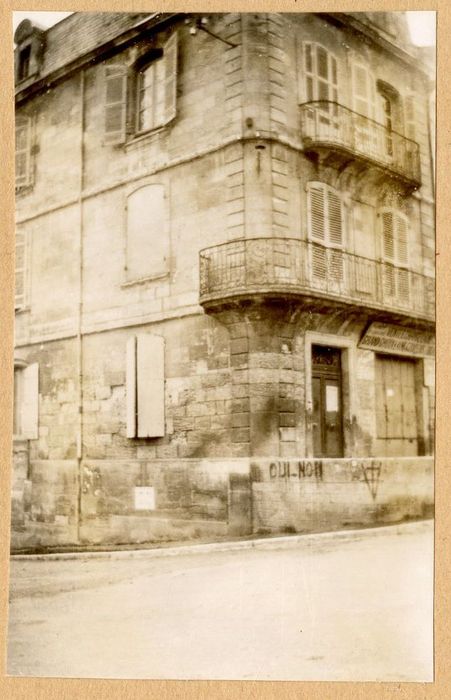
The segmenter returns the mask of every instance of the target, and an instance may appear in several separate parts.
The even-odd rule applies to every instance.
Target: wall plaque
[[[135,510],[155,510],[155,492],[154,487],[147,486],[145,487],[135,487],[134,492],[134,506]]]
[[[433,356],[435,351],[434,337],[434,333],[375,322],[370,325],[359,344],[359,348],[368,349],[377,352],[415,357]]]

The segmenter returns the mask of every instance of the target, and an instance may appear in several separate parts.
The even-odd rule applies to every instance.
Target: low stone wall
[[[409,518],[428,517],[432,516],[434,499],[433,472],[434,463],[432,457],[396,458],[297,460],[253,460],[251,466],[252,492],[252,524],[254,533],[285,532],[306,532],[364,526],[382,523],[398,522]]]
[[[17,445],[14,457],[12,528],[12,547],[14,551],[77,546],[139,544],[270,533],[305,532],[397,522],[410,518],[431,516],[433,507],[433,458],[401,458],[325,460],[249,458],[235,459],[85,460],[80,469],[76,460],[56,460],[29,461],[25,446]]]

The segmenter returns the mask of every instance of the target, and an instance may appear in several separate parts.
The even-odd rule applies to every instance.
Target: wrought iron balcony
[[[373,310],[378,318],[387,318],[397,316],[412,317],[430,322],[434,320],[434,279],[405,268],[363,257],[338,249],[290,238],[256,238],[233,241],[202,250],[200,254],[200,303],[208,310],[236,301],[262,296],[269,299],[291,299],[302,298],[303,302],[316,306],[329,302]]]
[[[400,181],[409,189],[417,189],[421,184],[419,145],[414,141],[394,131],[375,121],[357,113],[337,103],[328,101],[315,101],[301,105],[301,125],[304,151],[321,154],[329,159],[338,160],[339,166],[356,161],[363,165],[377,169],[381,175],[390,175]]]

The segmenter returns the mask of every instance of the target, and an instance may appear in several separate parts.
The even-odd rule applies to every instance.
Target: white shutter
[[[308,207],[309,219],[309,227],[310,237],[315,240],[323,242],[325,241],[325,191],[323,186],[319,185],[310,185],[309,188]]]
[[[395,233],[397,249],[396,254],[397,262],[402,265],[407,265],[408,261],[408,231],[407,220],[403,216],[397,215],[395,219],[396,225],[396,235]]]
[[[342,210],[342,203],[339,195],[335,192],[329,189],[327,193],[328,213],[328,242],[334,246],[341,247],[343,246],[343,233]]]
[[[167,123],[175,117],[176,113],[177,78],[177,65],[178,43],[177,33],[176,31],[165,44],[163,53],[164,69],[164,123]]]
[[[127,67],[122,64],[114,64],[105,66],[105,91],[104,114],[104,144],[113,145],[124,143],[126,138],[127,114]]]
[[[136,366],[137,370],[137,437],[160,437],[165,435],[164,388],[164,337],[147,334],[137,336]]]
[[[136,412],[137,408],[136,401],[136,337],[134,336],[127,341],[126,352],[126,434],[128,438],[136,437]]]
[[[32,165],[31,156],[32,134],[32,125],[31,118],[27,116],[20,116],[16,118],[15,133],[15,183],[16,187],[24,187],[32,184]]]
[[[15,309],[19,309],[24,307],[26,303],[27,267],[27,240],[25,232],[16,231],[15,240]]]
[[[22,371],[23,386],[22,393],[21,421],[22,435],[25,439],[38,439],[38,422],[39,400],[39,366],[37,362],[26,367]]]
[[[363,64],[354,63],[352,67],[353,83],[353,107],[355,112],[374,120],[375,112],[375,87],[373,77],[367,66]]]

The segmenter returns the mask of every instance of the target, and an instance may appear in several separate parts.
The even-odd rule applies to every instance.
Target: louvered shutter
[[[23,382],[22,395],[21,418],[22,436],[26,439],[38,439],[38,421],[39,399],[39,366],[37,362],[26,367],[22,371],[22,376]]]
[[[309,189],[309,229],[311,238],[318,241],[325,242],[325,191],[324,187],[311,185]]]
[[[375,86],[373,77],[367,66],[359,63],[352,64],[353,106],[353,110],[360,116],[355,116],[355,131],[356,147],[366,153],[371,152],[377,147],[377,132],[375,126],[372,121],[375,117]]]
[[[21,116],[16,118],[15,135],[15,183],[16,187],[23,187],[32,184],[31,142],[32,134],[32,130],[31,118],[27,116]]]
[[[126,139],[127,113],[127,66],[120,64],[105,65],[105,93],[104,116],[104,144],[113,145],[124,143]]]
[[[405,133],[406,137],[414,141],[416,140],[416,110],[415,99],[413,95],[409,95],[404,98],[404,125]]]
[[[394,233],[393,216],[392,212],[382,212],[382,224],[383,246],[383,251],[384,259],[394,263],[395,252],[394,237]]]
[[[177,79],[177,67],[178,39],[176,31],[165,44],[163,53],[164,69],[164,123],[167,123],[175,117],[176,113]]]
[[[329,189],[327,193],[328,209],[328,235],[329,243],[337,247],[342,247],[343,243],[342,209],[342,205],[340,197],[336,193]]]
[[[26,286],[27,264],[27,243],[26,234],[23,232],[16,231],[15,252],[15,309],[19,309],[24,307],[26,303]]]
[[[396,237],[397,249],[396,254],[397,262],[402,265],[407,265],[408,261],[408,231],[407,222],[405,218],[399,215],[397,215],[395,219],[396,223]]]

